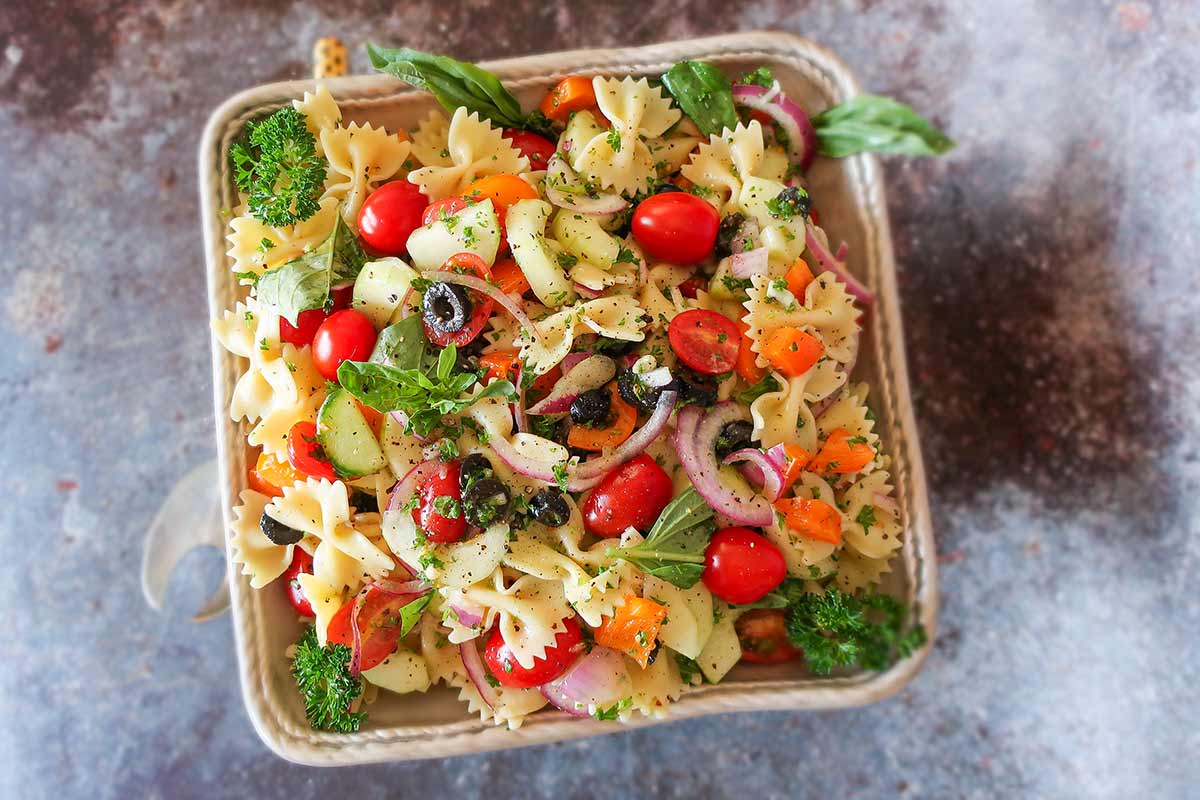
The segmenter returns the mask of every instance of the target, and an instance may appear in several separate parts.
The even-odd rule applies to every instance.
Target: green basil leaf
[[[414,314],[385,328],[381,331],[369,361],[386,364],[401,369],[415,369],[424,373],[432,369],[437,362],[437,351],[429,347],[429,343],[419,314]]]
[[[645,572],[682,588],[691,588],[700,578],[704,568],[704,551],[715,529],[713,510],[693,488],[689,488],[665,507],[643,542],[633,547],[606,550],[606,555],[626,559]]]
[[[429,604],[434,593],[430,591],[424,595],[412,601],[399,609],[399,613],[401,621],[401,637],[406,636],[411,632],[419,620],[422,613]]]
[[[828,109],[812,118],[822,154],[833,157],[842,157],[864,152],[910,155],[940,155],[950,150],[955,144],[931,123],[908,106],[889,98],[872,95],[859,95],[846,102]]]
[[[311,251],[277,268],[263,273],[256,283],[256,295],[259,301],[273,308],[293,325],[297,324],[298,315],[303,311],[324,306],[334,285],[354,280],[368,258],[359,244],[355,233],[344,221],[339,210],[334,228],[329,237]]]
[[[662,78],[663,84],[685,114],[692,119],[705,136],[719,134],[726,128],[735,129],[739,121],[733,99],[730,81],[725,74],[715,67],[704,62],[683,61],[674,65]]]

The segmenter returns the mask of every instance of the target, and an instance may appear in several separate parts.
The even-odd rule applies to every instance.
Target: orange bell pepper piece
[[[630,656],[644,668],[648,665],[650,655],[655,648],[659,631],[668,614],[668,608],[651,600],[635,596],[628,596],[624,605],[617,609],[613,617],[604,617],[601,624],[594,633],[596,643]]]
[[[539,106],[542,113],[549,119],[555,121],[565,121],[573,111],[584,110],[596,105],[596,99],[591,78],[580,76],[569,76],[561,81],[545,95]]]
[[[496,263],[492,268],[492,279],[504,294],[523,294],[530,289],[530,285],[523,272],[513,259],[507,258]]]
[[[515,374],[519,364],[517,351],[497,351],[481,355],[479,359],[480,365],[486,368],[485,383],[494,380],[512,379]]]
[[[807,451],[795,444],[785,443],[784,450],[786,457],[786,463],[784,471],[784,479],[783,490],[785,491],[794,484],[810,461],[812,457]]]
[[[637,412],[635,408],[624,401],[620,396],[615,381],[608,385],[611,397],[611,415],[608,424],[603,427],[592,427],[576,424],[571,427],[568,436],[568,444],[572,447],[595,452],[601,451],[607,447],[615,447],[625,441],[633,432],[637,418]]]
[[[828,503],[816,499],[792,497],[776,501],[774,507],[784,514],[788,528],[807,538],[815,539],[837,545],[841,543],[841,517],[837,510]]]
[[[741,337],[739,341],[739,348],[735,365],[735,370],[739,376],[749,384],[755,384],[766,375],[766,370],[758,366],[756,362],[756,355],[751,348],[751,341],[748,335],[749,327],[745,322],[739,319],[736,323],[741,333]]]
[[[858,472],[875,458],[876,452],[868,443],[865,436],[852,436],[846,428],[838,428],[831,433],[821,449],[808,465],[809,471],[820,473],[835,473],[844,474]]]
[[[260,454],[255,464],[248,471],[248,484],[251,489],[272,497],[283,497],[283,487],[287,487],[306,480],[306,476],[299,472],[287,461],[279,461],[274,457],[264,452]]]
[[[808,264],[801,258],[797,258],[785,275],[788,290],[803,304],[804,293],[809,284],[814,280],[814,276]]]
[[[772,332],[763,345],[763,353],[767,358],[780,372],[789,377],[801,376],[814,366],[824,353],[824,345],[818,338],[797,328],[785,327]]]

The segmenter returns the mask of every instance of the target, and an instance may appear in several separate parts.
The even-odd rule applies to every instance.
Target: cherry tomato
[[[428,339],[442,348],[452,343],[461,348],[474,340],[485,326],[495,307],[495,301],[489,297],[480,294],[468,288],[468,295],[472,302],[472,314],[470,320],[460,330],[450,333],[444,333],[436,330],[423,320],[423,328]],[[451,256],[443,266],[441,270],[466,274],[473,274],[485,280],[491,280],[491,270],[485,262],[473,253],[464,252]]]
[[[705,567],[702,577],[705,586],[716,596],[732,604],[745,604],[759,600],[782,582],[786,576],[786,564],[780,551],[769,540],[747,528],[735,527],[720,530],[714,534],[705,551]]]
[[[406,244],[410,234],[422,224],[423,212],[429,201],[416,185],[404,180],[396,180],[384,184],[369,195],[363,203],[358,214],[358,224],[359,234],[365,244],[379,255],[398,256],[406,253]]]
[[[311,344],[317,330],[331,312],[327,312],[322,307],[301,312],[296,319],[298,324],[294,326],[281,316],[279,322],[281,340],[292,344],[298,347]],[[335,287],[331,293],[332,307],[334,311],[349,307],[352,296],[353,284],[348,284],[342,287]]]
[[[292,607],[300,615],[306,617],[313,617],[314,613],[310,602],[305,595],[298,580],[299,574],[313,574],[313,557],[298,546],[294,548],[292,560],[288,568],[283,574],[287,596]]]
[[[792,645],[787,636],[785,611],[777,609],[756,609],[743,614],[734,624],[742,649],[742,661],[769,664],[786,662],[798,656],[801,651]]]
[[[530,132],[508,129],[503,132],[503,137],[511,141],[521,154],[529,159],[530,169],[535,171],[547,169],[549,160],[555,152],[556,148],[555,143],[539,135]]]
[[[445,216],[450,216],[467,207],[467,201],[461,197],[448,197],[430,203],[423,211],[421,221],[423,225],[429,225]]]
[[[713,375],[731,371],[735,368],[741,335],[736,324],[720,313],[703,309],[691,309],[673,318],[668,329],[668,339],[673,350],[685,364],[698,372]]]
[[[417,488],[418,504],[412,511],[413,520],[424,532],[429,541],[442,544],[456,542],[465,535],[467,526],[461,503],[460,476],[460,463],[458,460],[440,464],[434,472],[423,480]],[[445,515],[438,510],[439,505],[452,517]]]
[[[691,299],[695,299],[699,290],[706,290],[709,282],[703,277],[697,276],[688,279],[679,284],[678,290],[682,296]]]
[[[652,525],[673,496],[673,483],[671,477],[648,455],[642,454],[609,472],[585,500],[582,510],[585,528],[594,535],[602,537],[619,537],[629,526],[646,532]]]
[[[377,333],[369,318],[361,312],[353,309],[344,309],[329,316],[317,330],[312,342],[312,352],[314,364],[322,376],[331,381],[337,381],[337,370],[343,361],[367,361],[376,345]]]
[[[637,205],[632,218],[632,234],[648,255],[656,259],[682,265],[698,263],[712,254],[720,224],[720,215],[714,207],[700,197],[684,192],[669,192],[650,196]]]
[[[402,633],[402,624],[399,609],[413,600],[414,595],[402,594],[398,595],[368,584],[359,594],[364,595],[358,618],[361,651],[359,667],[363,672],[385,661],[394,651]],[[331,617],[327,630],[327,640],[329,644],[341,644],[353,650],[354,638],[351,622],[357,597],[352,597]]]
[[[501,685],[516,688],[533,688],[554,680],[562,675],[582,653],[582,633],[579,625],[573,617],[561,620],[562,631],[557,634],[554,645],[547,648],[543,657],[535,659],[532,668],[522,667],[513,656],[510,649],[504,640],[499,627],[494,628],[484,649],[484,660],[489,670]]]
[[[331,464],[326,458],[322,447],[317,438],[317,429],[314,422],[302,421],[294,424],[288,434],[288,443],[289,461],[293,467],[306,475],[333,481],[338,479]]]

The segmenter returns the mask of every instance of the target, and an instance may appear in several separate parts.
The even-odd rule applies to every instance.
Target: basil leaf
[[[760,66],[753,71],[743,75],[739,83],[746,85],[757,85],[766,88],[770,88],[774,85],[775,79],[770,69],[764,66]]]
[[[606,550],[606,556],[624,558],[645,572],[682,588],[691,588],[699,580],[704,569],[704,551],[715,529],[713,508],[690,486],[686,491],[666,506],[643,542],[633,547]]]
[[[430,92],[451,113],[461,106],[504,127],[525,128],[527,121],[516,98],[506,89],[497,77],[476,65],[407,48],[383,48],[368,42],[367,50],[372,66],[416,87]]]
[[[401,622],[401,637],[406,636],[410,633],[415,626],[424,610],[429,604],[434,593],[430,591],[424,595],[412,601],[399,609],[399,613]]]
[[[256,295],[259,301],[273,308],[293,325],[297,324],[297,317],[303,311],[324,306],[334,285],[355,279],[367,258],[354,233],[338,212],[333,230],[327,239],[311,251],[275,269],[263,273],[256,283]]]
[[[777,380],[769,373],[757,382],[738,394],[738,400],[745,405],[749,405],[764,394],[779,390],[780,386]]]
[[[833,157],[842,157],[864,152],[911,155],[940,155],[950,150],[955,144],[931,123],[908,106],[889,98],[871,95],[859,95],[846,102],[828,109],[812,118],[822,154]]]
[[[436,362],[436,357],[430,350],[420,315],[414,314],[385,328],[381,331],[369,361],[388,365],[401,369],[417,369],[423,372],[428,372]]]
[[[723,130],[736,128],[739,121],[733,99],[730,81],[718,68],[704,62],[683,61],[674,65],[662,78],[663,84],[685,114],[692,119],[705,136],[720,134]]]

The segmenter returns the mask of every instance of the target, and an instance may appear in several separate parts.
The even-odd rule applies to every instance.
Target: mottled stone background
[[[1197,264],[1200,12],[1194,0],[1116,3],[1099,0],[818,0],[747,2],[496,3],[6,2],[0,5],[0,271],[4,285],[0,390],[3,504],[0,508],[0,654],[0,795],[7,798],[548,796],[931,797],[1195,797],[1200,773],[1197,568],[1200,273]],[[894,95],[931,114],[961,145],[943,160],[890,160],[887,168],[910,356],[942,562],[943,630],[923,675],[897,698],[873,708],[834,713],[761,713],[699,720],[577,743],[439,762],[325,771],[286,765],[260,745],[241,707],[228,619],[196,627],[186,619],[221,572],[216,556],[195,554],[183,566],[163,617],[142,605],[136,571],[143,531],[164,493],[190,466],[213,455],[209,361],[194,155],[206,114],[231,92],[265,81],[305,76],[313,39],[335,33],[355,48],[368,38],[477,59],[580,46],[637,43],[759,27],[800,32],[836,49],[872,91]]]

